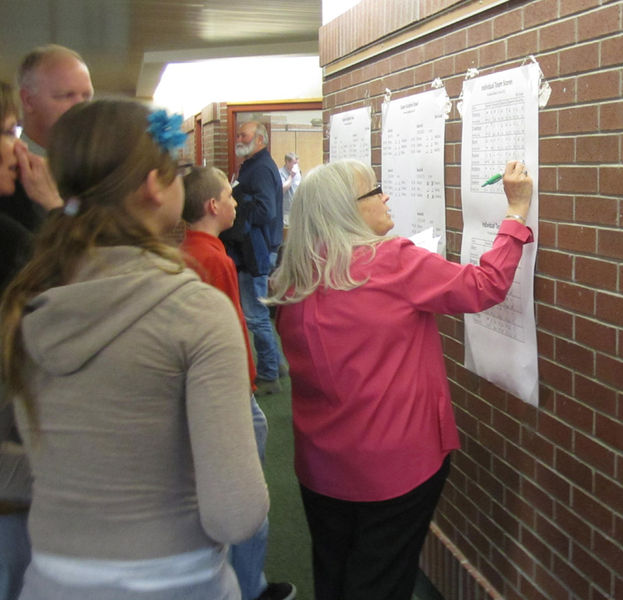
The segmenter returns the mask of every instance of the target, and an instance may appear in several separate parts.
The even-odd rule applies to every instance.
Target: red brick
[[[392,90],[400,90],[414,86],[414,74],[413,70],[404,70],[390,75],[384,79],[383,85]]]
[[[590,492],[586,492],[582,490],[573,489],[572,500],[570,507],[573,510],[579,515],[586,519],[587,523],[602,530],[611,531],[612,523],[612,514],[610,510],[594,498]]]
[[[557,221],[574,221],[574,204],[573,197],[569,195],[564,195],[548,194],[541,191],[539,195],[539,218],[542,219]]]
[[[433,80],[433,63],[426,63],[428,64],[419,65],[415,66],[414,71],[414,80],[416,83],[416,85],[425,82],[429,82]]]
[[[600,131],[618,130],[623,129],[623,101],[617,101],[601,104],[599,108],[600,114]]]
[[[617,449],[619,452],[623,451],[623,422],[607,417],[603,415],[597,414],[595,424],[595,435],[603,442]],[[623,371],[623,362],[619,361],[619,369]]]
[[[504,574],[498,569],[498,564],[492,563],[486,558],[491,554],[492,550],[490,549],[488,554],[480,559],[479,563],[480,571],[489,583],[496,589],[503,589],[504,583]],[[494,536],[494,540],[500,539],[499,536]]]
[[[470,68],[475,68],[479,67],[479,54],[477,48],[472,50],[462,52],[455,57],[455,73],[465,73]]]
[[[573,439],[573,429],[562,419],[563,415],[559,417],[553,415],[545,412],[540,412],[537,431],[543,436],[552,441],[556,446],[560,446],[571,450]]]
[[[618,4],[605,7],[579,16],[577,20],[578,42],[596,39],[611,33],[619,33],[620,21],[620,10]]]
[[[616,354],[616,331],[611,327],[592,320],[586,319],[576,316],[575,319],[575,331],[574,340],[582,344],[602,352],[610,354]]]
[[[552,552],[549,547],[531,531],[526,528],[522,528],[521,538],[522,544],[530,553],[533,556],[537,559],[537,564],[551,565]],[[539,508],[538,500],[534,503],[537,508]],[[549,514],[552,511],[548,511]]]
[[[600,319],[618,326],[623,326],[623,296],[619,294],[610,294],[603,292],[598,292],[596,298],[596,314]]]
[[[523,449],[513,444],[508,443],[505,453],[505,459],[516,468],[518,472],[534,479],[535,469],[537,464],[533,456],[532,456]]]
[[[524,11],[520,9],[510,10],[503,13],[496,17],[493,23],[493,34],[495,39],[500,39],[520,30],[523,26],[523,21]]]
[[[597,252],[604,257],[610,257],[623,260],[623,230],[621,229],[614,230],[606,229],[601,229],[598,233]]]
[[[621,180],[622,182],[622,170],[620,166],[616,167],[601,167],[598,169],[599,173],[599,193],[606,195],[620,195],[622,187]]]
[[[556,307],[547,306],[542,304],[537,304],[537,319],[538,327],[549,331],[561,336],[569,338],[573,337],[573,315],[563,311]]]
[[[565,366],[579,371],[587,375],[592,375],[594,372],[594,352],[577,344],[559,338],[556,341],[556,348],[555,355],[556,361]]]
[[[595,105],[577,107],[573,106],[569,107],[563,107],[558,111],[559,125],[559,134],[570,133],[594,132],[598,129],[599,111],[599,107]]]
[[[557,227],[555,223],[545,221],[541,221],[539,225],[539,245],[542,247],[549,247],[554,248],[557,244]]]
[[[550,334],[545,332],[541,329],[537,329],[537,346],[539,350],[539,356],[554,359],[554,346],[555,338]]]
[[[470,415],[465,411],[459,408],[455,407],[455,417],[457,425],[460,431],[464,433],[472,436],[476,436],[478,431],[478,422],[475,418]]]
[[[495,521],[507,534],[513,538],[517,537],[519,533],[519,523],[514,513],[510,512],[498,503],[493,502],[491,512],[491,516]],[[514,474],[517,471],[513,470]]]
[[[601,380],[604,384],[612,386],[620,390],[623,389],[623,360],[614,358],[603,354],[598,353],[596,357],[596,375],[597,379]],[[623,446],[623,435],[621,435],[620,442]]]
[[[479,64],[483,67],[499,64],[505,60],[506,56],[506,43],[503,39],[502,41],[494,41],[478,48],[479,56]]]
[[[621,498],[623,498],[623,485],[611,476],[606,476],[600,473],[596,473],[595,482],[595,495],[598,501],[602,502],[606,506],[614,507],[620,504]],[[623,525],[623,519],[621,519],[621,525]],[[622,535],[619,539],[623,539]]]
[[[540,357],[538,365],[539,367],[539,376],[541,381],[553,387],[558,390],[568,394],[572,393],[573,372],[555,363]]]
[[[601,382],[590,379],[579,373],[574,373],[574,396],[578,401],[590,404],[594,409],[614,416],[616,415],[617,395],[613,389],[608,387]]]
[[[585,136],[577,138],[576,143],[576,160],[580,163],[616,163],[620,160],[619,141],[620,135],[594,135],[592,136]],[[561,157],[560,162],[567,162]]]
[[[443,51],[445,55],[457,53],[466,49],[467,48],[472,48],[475,44],[471,42],[467,44],[467,34],[466,29],[462,28],[457,31],[454,31],[443,36]],[[490,33],[491,27],[490,22],[479,26],[482,29],[487,29],[487,24],[489,32],[484,34],[487,39],[491,39]]]
[[[541,164],[549,164],[572,163],[575,158],[575,138],[569,137],[561,137],[557,138],[541,138],[539,145],[539,159]]]
[[[554,78],[558,76],[558,51],[553,51],[549,53],[540,53],[538,61],[541,69],[543,73],[547,73],[547,78]]]
[[[518,58],[521,58],[534,53],[538,42],[538,36],[536,31],[530,31],[526,32],[522,32],[507,39],[507,59],[510,60]]]
[[[520,525],[526,526],[531,529],[534,529],[536,510],[532,505],[522,497],[521,498],[510,490],[506,490],[505,497],[506,503],[514,508],[517,517]]]
[[[568,49],[560,50],[558,54],[559,58],[559,75],[562,76],[587,72],[597,69],[599,65],[599,42],[577,46]]]
[[[558,48],[575,42],[576,35],[575,28],[575,22],[571,19],[556,21],[552,24],[539,29],[539,52],[543,52],[554,48]]]
[[[579,515],[569,509],[570,501],[563,504],[556,504],[556,522],[562,527],[564,531],[568,532],[574,543],[578,543],[586,547],[590,547],[591,539],[591,528],[587,522],[583,515]]]
[[[432,40],[423,46],[423,61],[425,62],[435,60],[444,55],[444,46],[443,37],[438,39]]]
[[[539,111],[539,131],[542,136],[550,135],[554,135],[558,133],[558,111],[552,110],[543,109]]]
[[[599,531],[595,531],[595,542],[594,544],[596,555],[602,558],[603,563],[611,567],[612,571],[616,573],[623,573],[623,546],[619,543],[614,542],[613,540],[604,536]]]
[[[562,307],[577,311],[581,313],[590,315],[594,314],[595,304],[595,292],[591,289],[559,281],[556,284],[556,303]]]
[[[579,77],[577,81],[577,102],[589,102],[606,99],[617,98],[619,97],[620,82],[621,78],[620,73],[620,69],[615,69],[610,71],[600,72],[593,74]]]
[[[575,449],[576,453],[581,459],[600,471],[611,477],[614,476],[615,463],[613,454],[611,449],[607,448],[596,440],[579,432],[576,432]]]
[[[559,418],[563,418],[566,424],[576,430],[580,430],[589,433],[593,433],[594,429],[595,411],[590,405],[579,402],[573,397],[560,393],[556,395],[556,413]]]
[[[491,415],[492,409],[490,403],[477,396],[470,396],[467,400],[466,407],[469,413],[483,423],[490,424],[491,422]]]
[[[562,530],[558,524],[547,519],[542,516],[537,514],[535,532],[551,547],[555,548],[558,554],[567,557],[570,549],[570,540],[568,534]]]
[[[520,592],[520,597],[523,599],[530,598],[530,600],[551,600],[551,596],[548,595],[544,592],[538,588],[534,582],[529,580],[525,576],[520,576],[519,588]],[[533,564],[531,568],[536,569],[536,564]]]
[[[557,472],[568,479],[573,485],[573,498],[575,499],[578,493],[577,487],[590,491],[592,488],[593,477],[591,468],[581,462],[576,456],[557,447],[556,452],[555,467]]]
[[[558,248],[562,250],[569,250],[575,252],[579,252],[594,253],[596,249],[597,231],[594,227],[572,225],[558,224]]]
[[[575,221],[579,223],[595,224],[599,224],[611,226],[617,224],[619,209],[619,200],[615,198],[604,198],[593,196],[578,196],[575,200]]]
[[[555,0],[539,0],[531,2],[529,7],[523,12],[524,22],[524,27],[529,28],[546,23],[550,23],[552,20],[557,18],[558,12],[558,2]]]
[[[567,582],[561,582],[549,572],[551,562],[538,564],[536,565],[535,582],[541,591],[542,589],[548,598],[561,598],[569,597],[569,590],[567,587]]]
[[[552,573],[562,580],[566,582],[569,587],[573,590],[577,598],[589,598],[589,585],[587,579],[580,574],[578,572],[568,560],[564,560],[559,556],[554,553],[553,562]],[[567,546],[563,555],[566,558],[570,552],[570,544],[567,550]]]
[[[612,65],[619,65],[621,62],[621,58],[623,55],[623,35],[619,35],[616,37],[601,41],[601,66],[604,67]]]
[[[579,256],[575,258],[575,274],[574,281],[583,284],[602,289],[616,291],[617,287],[618,271],[618,264],[613,262]]]
[[[589,193],[598,191],[598,169],[587,167],[576,167],[567,166],[558,168],[558,192],[577,193]]]
[[[565,107],[571,104],[576,104],[577,77],[573,76],[549,82],[552,92],[548,104],[551,107]]]
[[[556,295],[556,284],[554,280],[536,275],[535,278],[535,288],[534,292],[535,296],[535,300],[541,301],[550,304],[554,304]]]
[[[587,9],[587,5],[586,0],[566,0],[561,3],[560,10],[560,17],[566,16],[580,12],[585,12]]]

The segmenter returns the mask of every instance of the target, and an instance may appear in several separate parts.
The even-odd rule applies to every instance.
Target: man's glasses
[[[379,184],[378,186],[367,193],[363,195],[358,197],[357,200],[361,200],[383,193],[381,185]]]

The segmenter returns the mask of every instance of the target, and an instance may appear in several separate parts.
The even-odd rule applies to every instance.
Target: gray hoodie
[[[176,265],[137,248],[122,246],[100,249],[84,264],[71,284],[47,290],[29,303],[22,328],[26,351],[33,363],[28,366],[27,379],[36,401],[41,432],[32,432],[21,402],[16,403],[17,418],[34,474],[33,497],[29,526],[34,550],[67,556],[127,560],[162,557],[246,539],[261,525],[268,509],[268,496],[254,440],[249,403],[249,382],[246,370],[246,354],[240,325],[228,297],[202,282],[189,269],[176,274]]]

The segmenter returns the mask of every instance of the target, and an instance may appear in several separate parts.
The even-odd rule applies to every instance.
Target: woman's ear
[[[152,169],[148,174],[144,183],[145,199],[156,204],[158,206],[162,204],[161,193],[163,186],[157,169]]]

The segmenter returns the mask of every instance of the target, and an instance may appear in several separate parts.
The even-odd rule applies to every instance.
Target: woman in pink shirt
[[[386,236],[393,226],[387,200],[370,167],[350,159],[320,166],[306,175],[295,195],[290,217],[290,230],[281,265],[273,276],[271,302],[279,305],[277,326],[290,368],[295,442],[295,464],[313,544],[315,594],[316,600],[410,600],[413,591],[419,555],[449,468],[449,453],[459,445],[435,314],[478,312],[503,301],[510,287],[525,244],[534,240],[525,224],[533,186],[522,162],[509,162],[503,178],[509,207],[492,248],[481,257],[480,265],[459,265],[418,247],[405,238]]]

